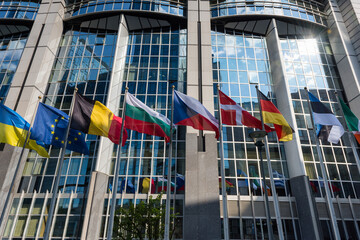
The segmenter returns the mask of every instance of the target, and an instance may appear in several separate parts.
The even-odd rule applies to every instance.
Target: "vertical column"
[[[113,19],[108,19],[108,23],[113,21],[118,22],[118,33],[115,53],[114,58],[113,69],[111,75],[111,80],[107,96],[107,100],[106,105],[115,115],[119,116],[118,110],[120,107],[120,101],[124,70],[128,39],[128,30],[125,18],[123,15],[119,17],[121,18],[116,17]],[[110,174],[111,159],[113,151],[114,144],[107,138],[102,137],[100,141],[98,156],[102,156],[96,163],[95,171],[99,171],[108,174]]]
[[[314,199],[311,192],[308,177],[306,176],[301,147],[297,129],[295,116],[292,104],[291,96],[288,90],[288,84],[285,76],[278,32],[275,19],[272,19],[267,32],[266,38],[271,66],[271,71],[273,82],[273,91],[276,95],[277,105],[280,110],[289,123],[294,129],[294,139],[288,142],[284,142],[284,145],[289,172],[292,192],[296,199],[302,235],[304,239],[321,239],[320,232],[320,225],[314,203]]]
[[[205,137],[197,135],[200,132],[191,128],[187,128],[186,143],[185,203],[184,226],[184,239],[220,239],[221,233],[220,216],[218,172],[217,149],[217,144],[213,133],[205,134]],[[214,113],[213,94],[213,88],[211,56],[211,35],[210,12],[209,1],[193,0],[188,0],[188,29],[187,68],[187,94],[199,100],[210,112]]]
[[[360,67],[358,59],[353,47],[342,16],[336,0],[328,0],[326,8],[326,12],[329,30],[328,31],[329,40],[333,51],[335,60],[337,65],[344,89],[350,105],[351,110],[358,116],[360,116],[360,110],[358,107],[360,103]]]
[[[39,8],[38,13],[34,22],[16,72],[5,103],[9,107],[16,110],[22,116],[29,121],[33,115],[35,110],[37,100],[39,95],[44,95],[47,85],[53,63],[56,56],[58,46],[63,30],[63,19],[65,2],[62,0],[43,0]],[[2,159],[2,172],[0,172],[3,177],[0,181],[1,190],[0,195],[0,205],[3,205],[17,164],[21,148],[16,148],[6,145],[3,151],[0,151],[0,159]],[[23,163],[24,165],[27,154],[24,154]],[[22,165],[19,172],[22,173]],[[18,184],[15,184],[15,192]],[[21,177],[19,173],[17,180]]]
[[[91,181],[89,185],[89,189],[88,198],[82,233],[82,239],[94,239],[98,237],[100,231],[105,195],[108,188],[108,174],[110,174],[110,169],[112,158],[114,144],[107,138],[101,137],[95,170],[92,174]],[[120,17],[109,17],[108,22],[118,22],[118,34],[116,48],[114,58],[113,68],[106,105],[114,114],[118,116],[118,110],[120,106],[120,101],[124,70],[128,38],[128,30],[125,18],[122,14]]]

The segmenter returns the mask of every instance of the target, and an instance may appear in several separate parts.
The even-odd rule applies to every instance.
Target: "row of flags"
[[[45,158],[49,156],[44,146],[51,145],[62,148],[67,140],[67,149],[89,155],[89,150],[85,142],[85,134],[90,134],[107,137],[115,144],[119,144],[122,122],[124,122],[122,146],[126,141],[128,135],[126,129],[160,137],[164,137],[167,143],[170,139],[170,119],[150,108],[130,93],[126,93],[125,106],[125,121],[111,112],[108,108],[98,101],[91,100],[76,92],[71,120],[67,114],[53,107],[40,102],[31,131],[30,138],[25,147],[33,149]],[[174,125],[190,126],[196,129],[214,131],[219,138],[219,122],[198,100],[174,90]],[[329,142],[337,143],[344,132],[344,128],[334,114],[312,94],[308,92],[318,137]],[[23,146],[30,126],[19,114],[0,103],[0,141],[15,146]],[[270,132],[275,131],[279,141],[291,141],[293,137],[293,130],[279,110],[275,106],[261,91],[257,89],[265,131]],[[219,96],[220,104],[219,108],[223,123],[229,125],[242,125],[252,128],[262,129],[262,122],[245,110],[228,96],[219,90]],[[340,103],[349,129],[360,143],[359,121],[340,98]],[[69,137],[65,140],[66,130],[70,121]],[[272,123],[274,128],[269,127],[266,123]]]
[[[147,194],[147,193],[151,192],[151,194],[158,193],[162,192],[167,190],[168,183],[167,179],[166,179],[162,177],[154,177],[150,179],[149,177],[144,177],[146,178],[140,178],[139,181],[139,193]],[[131,178],[121,180],[120,189],[117,190],[121,193],[125,191],[125,187],[126,185],[126,193],[135,193],[136,191],[136,186],[134,186],[133,181]],[[176,184],[173,182],[171,182],[171,188],[172,192],[175,188],[178,191],[183,191],[185,188],[185,177],[177,172],[176,177]],[[113,191],[113,187],[111,183],[109,183],[109,191],[111,192]]]

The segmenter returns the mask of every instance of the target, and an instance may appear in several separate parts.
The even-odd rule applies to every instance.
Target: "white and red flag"
[[[232,125],[243,125],[252,128],[262,129],[262,125],[261,121],[254,117],[248,112],[245,110],[233,100],[228,96],[221,91],[219,89],[220,105],[222,121],[223,124]],[[265,128],[266,132],[271,132],[276,130],[266,125],[265,124]]]

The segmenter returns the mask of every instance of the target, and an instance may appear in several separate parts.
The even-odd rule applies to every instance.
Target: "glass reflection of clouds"
[[[323,185],[321,173],[319,171],[319,165],[317,153],[312,133],[308,128],[311,123],[307,101],[307,96],[303,89],[306,87],[337,115],[344,125],[344,119],[340,116],[339,107],[334,92],[337,91],[341,96],[342,87],[332,51],[328,39],[323,35],[318,38],[282,38],[281,43],[282,53],[284,61],[286,76],[289,86],[298,129],[305,163],[306,172],[312,184],[315,196],[319,197],[323,196]],[[344,197],[350,196],[360,198],[360,178],[349,141],[348,135],[344,134],[339,144],[334,144],[322,143],[322,149],[329,179],[332,186],[331,190],[335,196]],[[322,187],[322,191],[314,190]]]
[[[0,38],[0,97],[5,99],[10,88],[11,84],[22,54],[28,37],[28,33],[24,33],[20,34]]]
[[[0,2],[0,18],[7,18],[22,19],[26,19],[31,20],[35,19],[36,14],[38,10],[40,4],[40,0],[30,1],[20,1],[7,0],[5,1]]]
[[[127,10],[146,11],[146,12],[150,11],[164,13],[181,16],[186,16],[185,5],[186,7],[186,1],[182,0],[169,1],[165,0],[155,0],[151,1],[147,0],[141,0],[137,1],[127,0],[123,1],[121,0],[115,1],[117,0],[103,1],[105,0],[89,1],[77,1],[72,0],[67,2],[66,12],[71,16],[76,16],[85,14],[89,13],[106,11]]]
[[[274,15],[278,15],[292,17],[310,21],[325,25],[325,16],[322,11],[324,7],[321,2],[315,1],[289,0],[272,0],[268,1],[262,0],[252,0],[254,1],[239,0],[235,1],[231,0],[210,0],[211,8],[211,13],[212,17],[219,17],[236,15],[257,14]]]

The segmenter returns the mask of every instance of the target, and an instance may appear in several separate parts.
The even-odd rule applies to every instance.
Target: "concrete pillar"
[[[266,38],[271,66],[271,71],[273,82],[273,92],[276,94],[277,106],[295,132],[293,141],[284,142],[284,145],[289,172],[292,191],[292,193],[295,197],[298,211],[302,235],[303,239],[321,239],[320,232],[320,223],[318,219],[313,196],[310,190],[310,186],[308,178],[306,175],[302,151],[298,134],[294,110],[292,106],[292,101],[284,70],[284,66],[281,51],[279,36],[275,19],[272,19],[267,32]]]
[[[83,227],[81,237],[82,240],[91,239],[97,239],[100,235],[100,231],[104,201],[104,196],[108,188],[108,175],[100,172],[93,172],[91,178],[87,200],[87,202],[83,224]]]
[[[336,0],[328,0],[326,7],[326,14],[328,17],[327,21],[329,29],[328,32],[329,39],[342,82],[344,89],[346,95],[351,109],[355,114],[355,115],[360,116],[360,110],[358,107],[360,103],[360,66],[355,52],[352,44],[345,24]]]
[[[110,84],[107,96],[107,100],[106,105],[115,115],[119,116],[118,110],[120,106],[121,88],[122,87],[124,70],[128,39],[128,30],[124,15],[121,15],[119,23],[118,34],[116,48],[114,59],[113,67]],[[100,141],[98,156],[96,164],[95,171],[104,172],[102,173],[110,174],[111,159],[112,157],[114,144],[107,138],[102,137]]]
[[[5,105],[15,110],[29,122],[34,114],[38,96],[44,96],[51,71],[63,30],[63,19],[65,2],[62,0],[43,0],[39,8],[38,13],[31,30],[11,86],[6,100]],[[3,151],[0,151],[0,158],[2,161],[2,167],[3,171],[0,180],[0,206],[3,206],[14,174],[15,168],[19,160],[20,148],[16,148],[6,145]],[[27,149],[21,162],[22,162],[13,193],[16,192],[21,176],[23,166],[27,157]]]
[[[187,133],[186,138],[186,148],[185,199],[184,230],[184,239],[193,239],[204,240],[221,239],[220,230],[221,230],[220,223],[219,189],[217,161],[217,150],[212,146],[216,146],[216,140],[213,134],[205,134],[205,146],[206,152],[199,152],[197,148],[197,134],[193,133]]]
[[[213,133],[208,133],[203,136],[201,132],[188,126],[186,138],[186,170],[185,177],[186,181],[185,190],[184,238],[185,239],[220,239],[221,235],[219,196],[217,149],[217,143]],[[199,100],[212,113],[214,112],[212,68],[210,8],[209,1],[191,0],[188,3],[188,33],[187,61],[187,94]]]

